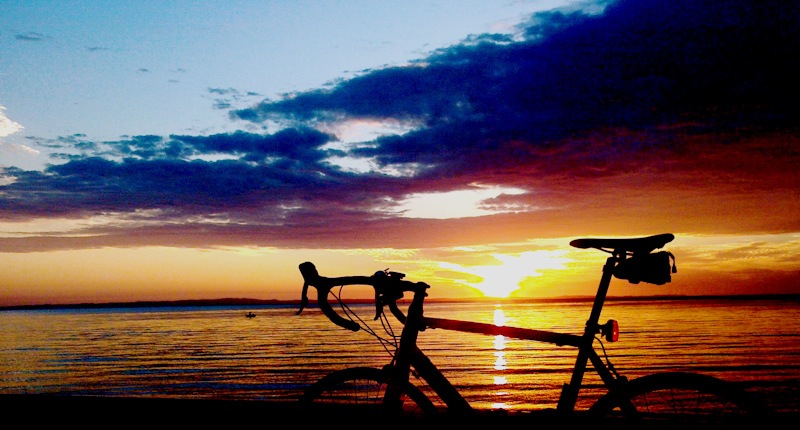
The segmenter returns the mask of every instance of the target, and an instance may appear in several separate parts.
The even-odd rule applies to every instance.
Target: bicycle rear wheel
[[[336,413],[343,413],[357,410],[360,413],[366,413],[379,414],[383,412],[382,406],[383,398],[387,387],[388,373],[380,369],[369,367],[354,367],[332,372],[311,385],[303,394],[300,399],[301,404],[306,408],[313,408],[317,411]],[[429,415],[436,414],[438,410],[430,399],[416,386],[408,382],[403,389],[403,415]]]
[[[631,380],[623,386],[604,395],[590,408],[589,413],[609,417],[617,416],[641,420],[662,421],[668,420],[673,423],[719,423],[728,422],[741,424],[742,420],[762,418],[767,411],[764,405],[744,390],[726,381],[703,374],[679,372],[666,372],[644,376]]]

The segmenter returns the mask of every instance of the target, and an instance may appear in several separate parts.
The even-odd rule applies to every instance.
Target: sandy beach
[[[565,426],[586,425],[595,428],[643,428],[650,429],[695,428],[683,422],[660,422],[632,423],[613,420],[599,420],[579,414],[565,418],[557,415],[552,411],[513,413],[478,411],[468,416],[448,416],[398,419],[346,409],[338,409],[314,413],[301,409],[298,403],[287,401],[254,401],[162,398],[137,398],[15,394],[0,396],[7,420],[26,425],[78,425],[83,429],[104,428],[121,425],[130,426],[202,426],[207,429],[212,426],[293,425],[322,425],[353,428],[397,428],[410,426],[414,429],[460,426],[501,428],[520,425],[539,426]],[[736,418],[737,428],[760,426],[796,421],[800,415],[783,413],[752,420]],[[696,428],[727,428],[731,423],[708,424],[704,423]]]

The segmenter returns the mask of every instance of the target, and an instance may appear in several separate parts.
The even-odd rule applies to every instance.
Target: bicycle
[[[667,251],[655,251],[673,240],[675,235],[667,233],[637,238],[585,238],[571,241],[569,245],[581,249],[596,249],[610,254],[605,263],[589,317],[581,335],[448,319],[425,317],[423,307],[429,284],[404,280],[405,274],[383,270],[371,276],[324,277],[320,275],[312,262],[304,262],[298,266],[304,279],[299,315],[308,304],[308,286],[316,287],[318,307],[332,322],[348,330],[359,331],[362,327],[345,305],[341,306],[348,319],[335,312],[328,300],[329,295],[339,298],[331,289],[351,285],[374,286],[375,319],[388,324],[385,308],[404,325],[400,336],[390,336],[394,349],[390,363],[381,368],[359,366],[335,371],[314,382],[301,396],[300,403],[306,407],[336,407],[348,405],[391,416],[405,414],[434,416],[440,414],[469,416],[476,411],[417,345],[418,335],[429,328],[490,335],[497,335],[576,348],[577,354],[569,383],[564,384],[555,411],[561,416],[575,414],[585,374],[590,369],[597,373],[606,391],[587,409],[592,417],[624,417],[640,419],[668,419],[672,422],[733,418],[741,425],[741,417],[758,417],[767,414],[765,405],[745,390],[727,381],[706,374],[676,371],[655,373],[631,379],[619,374],[603,347],[602,357],[595,348],[595,343],[618,341],[618,323],[613,320],[600,324],[600,315],[613,277],[636,283],[643,282],[661,285],[671,281],[671,274],[676,272],[674,255]],[[444,406],[439,406],[409,379],[411,374],[424,381]],[[407,292],[414,294],[404,313],[398,302]]]

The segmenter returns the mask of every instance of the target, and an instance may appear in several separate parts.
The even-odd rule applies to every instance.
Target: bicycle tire
[[[768,411],[765,405],[745,390],[729,382],[708,375],[686,372],[665,372],[645,376],[631,380],[618,389],[613,390],[603,396],[592,405],[589,412],[598,416],[632,418],[637,420],[668,421],[672,423],[712,423],[733,422],[741,424],[741,420],[762,418]]]
[[[314,408],[318,411],[323,410],[332,413],[340,413],[357,409],[361,413],[367,413],[378,414],[383,413],[382,405],[383,397],[387,387],[388,376],[386,371],[371,367],[353,367],[331,372],[318,380],[305,390],[300,399],[300,403],[306,408]],[[402,415],[434,415],[438,413],[438,409],[425,393],[408,381],[402,391],[404,395]]]

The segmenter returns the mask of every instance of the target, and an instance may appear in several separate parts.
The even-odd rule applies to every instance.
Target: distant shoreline
[[[133,308],[162,307],[201,307],[224,306],[262,306],[266,305],[299,306],[299,300],[256,299],[244,298],[224,298],[216,299],[181,300],[169,301],[148,301],[93,303],[28,305],[0,306],[0,311],[39,310],[78,309]],[[716,300],[771,300],[800,301],[800,294],[769,294],[765,295],[721,295],[699,296],[684,296],[664,295],[608,297],[607,302],[621,301]],[[567,297],[510,299],[484,298],[440,299],[428,299],[428,303],[469,302],[537,303],[570,302],[585,302],[594,300],[593,296],[571,296]],[[349,303],[372,303],[373,299],[352,299]],[[309,305],[314,306],[316,301],[312,301]]]

